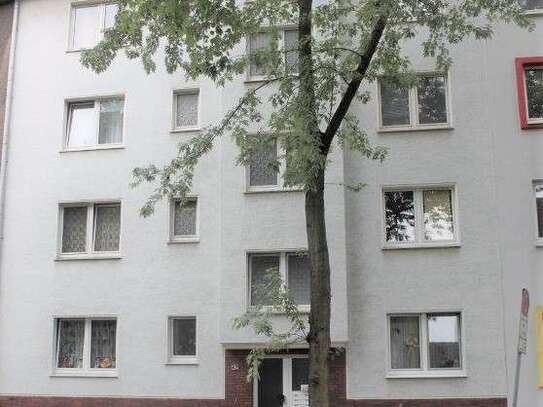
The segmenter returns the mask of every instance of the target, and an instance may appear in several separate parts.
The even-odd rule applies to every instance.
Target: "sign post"
[[[529,300],[529,293],[527,289],[522,289],[522,295],[521,310],[520,314],[519,331],[517,358],[515,380],[513,399],[512,407],[517,407],[519,386],[522,354],[526,354],[527,350],[528,326]]]

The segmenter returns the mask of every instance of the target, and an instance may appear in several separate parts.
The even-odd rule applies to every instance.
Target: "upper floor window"
[[[113,97],[109,98],[101,98],[93,100],[74,101],[67,104],[67,117],[65,143],[65,150],[71,150],[90,149],[98,147],[108,147],[117,146],[123,142],[124,100],[122,97]]]
[[[539,57],[516,58],[516,64],[517,86],[518,95],[519,115],[522,129],[539,128],[543,126],[543,56]]]
[[[120,251],[121,209],[120,203],[86,203],[64,204],[60,205],[60,229],[59,258],[63,259],[87,257],[111,257],[111,255],[118,255]]]
[[[199,240],[198,225],[198,198],[194,197],[188,197],[185,201],[173,200],[171,206],[170,242],[196,242]]]
[[[198,363],[197,356],[197,319],[193,316],[182,316],[177,317],[170,317],[168,320],[168,363],[173,364],[194,364]]]
[[[281,252],[277,253],[254,253],[249,255],[249,305],[274,306],[273,298],[261,294],[265,292],[267,284],[271,284],[274,280],[270,277],[272,273],[279,273],[293,301],[299,306],[301,310],[308,311],[310,306],[310,264],[307,254],[287,252]]]
[[[55,338],[56,346],[54,372],[58,375],[116,376],[117,363],[116,353],[117,343],[117,322],[115,318],[101,318],[59,318],[55,320],[56,333]]]
[[[173,127],[173,131],[182,131],[199,130],[199,89],[192,89],[190,90],[180,90],[174,92],[173,108],[174,114]]]
[[[405,188],[385,189],[383,193],[384,205],[384,219],[385,247],[397,248],[404,247],[438,246],[456,244],[458,240],[456,207],[454,197],[454,189],[450,187],[441,187],[437,188],[419,188],[411,189]]]
[[[70,46],[70,50],[79,50],[92,48],[98,44],[103,38],[104,31],[114,26],[116,17],[118,10],[118,4],[114,3],[83,3],[72,5],[71,19]]]
[[[390,353],[389,376],[393,376],[440,375],[461,374],[463,368],[461,318],[460,313],[425,313],[421,314],[405,314],[389,315],[389,339]]]
[[[528,11],[541,10],[543,11],[543,0],[519,0],[520,5],[523,9]]]
[[[276,38],[271,30],[263,30],[249,36],[248,43],[248,52],[250,60],[249,71],[249,79],[264,79],[269,74],[266,71],[266,59],[264,56],[265,51],[272,50],[274,45],[273,43]],[[297,29],[285,27],[279,30],[277,49],[284,54],[284,59],[285,67],[292,73],[297,73],[298,69],[298,43],[299,33]]]
[[[419,74],[417,85],[412,88],[405,87],[382,80],[379,81],[380,119],[380,127],[384,129],[397,130],[444,127],[450,124],[447,76],[439,73]]]

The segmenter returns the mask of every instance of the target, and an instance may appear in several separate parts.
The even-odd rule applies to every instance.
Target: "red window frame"
[[[518,98],[518,105],[521,128],[526,129],[543,128],[543,124],[539,123],[529,123],[528,119],[527,104],[527,98],[525,84],[525,67],[528,65],[539,65],[543,66],[543,56],[536,56],[532,57],[518,57],[515,61]]]

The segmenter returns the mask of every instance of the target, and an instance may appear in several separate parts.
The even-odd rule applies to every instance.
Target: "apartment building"
[[[185,203],[161,202],[152,218],[141,218],[138,211],[152,187],[129,188],[132,168],[150,163],[164,163],[173,156],[177,144],[219,119],[259,75],[257,67],[220,90],[208,81],[187,81],[181,72],[169,76],[162,67],[148,77],[139,63],[120,57],[101,76],[80,67],[80,50],[95,44],[103,28],[111,25],[117,8],[111,2],[58,0],[16,0],[14,31],[2,23],[0,31],[15,32],[9,124],[0,271],[0,406],[196,406],[261,407],[306,405],[307,351],[302,345],[265,360],[259,382],[247,383],[245,357],[250,349],[264,342],[250,330],[233,330],[231,321],[257,300],[251,288],[270,266],[277,267],[303,310],[309,304],[305,230],[303,193],[282,187],[280,174],[268,170],[255,158],[247,168],[234,165],[237,148],[230,138],[223,138],[198,166],[191,198]],[[367,85],[373,101],[352,107],[374,142],[390,147],[390,157],[382,164],[363,160],[353,152],[335,150],[327,176],[326,205],[332,273],[332,343],[343,351],[331,362],[333,406],[369,407],[507,407],[513,393],[521,287],[529,287],[534,305],[543,304],[543,248],[543,105],[543,2],[536,0],[525,4],[537,27],[531,33],[512,26],[499,26],[492,41],[469,41],[452,50],[455,63],[447,73],[436,73],[433,62],[422,58],[415,42],[405,45],[422,80],[415,89],[393,89],[379,83]],[[536,345],[543,320],[532,306],[528,354],[523,358],[519,407],[543,406]],[[361,182],[368,184],[359,194],[346,190],[340,185]],[[281,39],[290,42],[296,33],[285,28]],[[264,155],[276,155],[273,146]]]

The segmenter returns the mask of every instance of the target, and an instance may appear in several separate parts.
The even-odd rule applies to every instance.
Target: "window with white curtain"
[[[56,346],[54,368],[55,374],[78,375],[105,375],[116,374],[117,362],[116,350],[117,338],[117,322],[115,318],[92,317],[76,318],[55,318],[55,326],[56,330],[55,339]]]
[[[446,127],[450,123],[449,111],[447,75],[435,73],[418,74],[417,84],[412,89],[393,82],[386,81],[383,77],[379,82],[380,124],[382,129],[410,129],[423,128]]]
[[[543,65],[526,65],[524,68],[524,75],[526,91],[526,103],[528,124],[539,124],[543,123]]]
[[[270,294],[273,290],[277,281],[281,281],[287,290],[291,298],[298,306],[303,311],[308,311],[310,306],[310,265],[307,253],[303,252],[274,252],[270,253],[251,253],[249,256],[249,303],[253,306],[274,306],[274,300]]]
[[[79,255],[94,255],[98,256],[105,254],[120,253],[121,207],[120,203],[116,202],[111,203],[86,203],[64,204],[60,205],[60,242],[59,257],[64,258],[76,257]]]
[[[113,146],[122,144],[123,136],[124,98],[120,97],[113,97],[109,98],[102,98],[94,100],[89,100],[69,102],[67,106],[67,118],[65,144],[65,150],[75,150],[89,148]]]
[[[180,90],[174,92],[174,114],[173,131],[192,130],[199,130],[199,89],[192,89],[190,90]]]
[[[455,243],[458,239],[454,187],[440,187],[438,188],[395,188],[383,190],[384,212],[384,234],[385,246],[394,247],[405,247],[422,244],[433,245]]]
[[[177,364],[193,364],[197,363],[197,318],[194,316],[175,316],[168,319],[168,363]]]
[[[92,48],[98,44],[103,38],[105,31],[113,27],[115,22],[115,18],[119,8],[117,3],[92,3],[88,4],[82,3],[72,4],[71,18],[70,49],[75,51],[79,50]]]
[[[183,201],[176,200],[172,201],[170,229],[170,240],[173,242],[196,241],[199,239],[198,224],[198,197],[188,197]]]
[[[248,74],[250,79],[263,79],[268,75],[269,71],[266,58],[266,52],[270,51],[276,47],[277,51],[283,53],[283,60],[285,68],[289,73],[296,74],[298,71],[298,43],[299,33],[297,29],[290,27],[283,27],[278,29],[277,38],[273,30],[263,30],[249,36],[248,41],[248,52],[250,61]],[[274,44],[277,39],[278,43]]]
[[[420,371],[428,373],[444,371],[459,371],[463,369],[461,314],[456,312],[449,313],[395,314],[388,316],[389,334],[389,367],[391,374],[406,375],[415,374]]]

